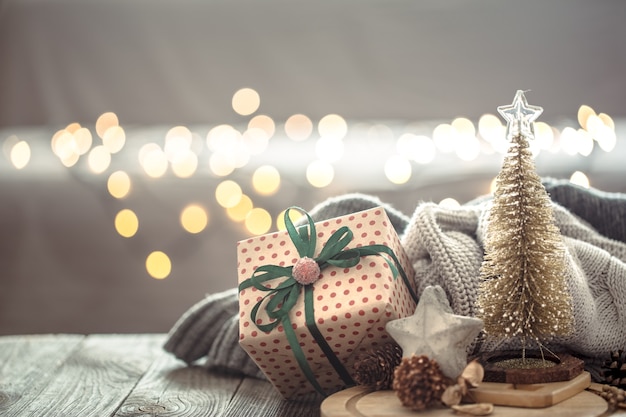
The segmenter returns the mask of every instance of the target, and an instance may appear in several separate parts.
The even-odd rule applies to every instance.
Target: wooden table
[[[268,382],[250,378],[212,373],[199,366],[189,367],[161,349],[166,335],[52,335],[0,336],[0,416],[61,416],[65,417],[110,416],[265,416],[319,416],[321,398],[312,397],[300,402],[284,401]]]

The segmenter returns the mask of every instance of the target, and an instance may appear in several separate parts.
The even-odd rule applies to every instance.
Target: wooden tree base
[[[504,360],[520,358],[520,351],[497,351],[482,354],[477,359],[483,365],[485,372],[484,381],[514,384],[540,384],[552,382],[568,381],[581,374],[584,369],[584,362],[581,360],[569,354],[561,353],[557,357],[544,353],[545,360],[554,363],[551,367],[526,369],[518,368],[509,368],[500,366],[499,363]],[[526,353],[526,358],[541,359],[541,353],[537,351],[531,351]]]

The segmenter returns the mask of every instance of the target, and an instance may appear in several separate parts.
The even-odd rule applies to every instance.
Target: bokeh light
[[[333,166],[329,163],[325,161],[321,160],[315,160],[308,165],[306,171],[306,176],[308,183],[317,188],[323,188],[329,185],[333,181],[334,177],[334,170]]]
[[[589,106],[587,105],[581,105],[578,110],[577,114],[577,118],[580,125],[583,129],[587,129],[587,122],[590,116],[594,115],[595,117],[596,113],[595,110]]]
[[[88,163],[90,170],[94,173],[99,174],[105,171],[109,166],[111,162],[111,154],[105,146],[100,145],[95,147],[91,149],[88,155]]]
[[[579,171],[575,171],[570,177],[570,181],[574,184],[581,186],[585,188],[589,188],[590,187],[590,183],[588,178],[583,172]]]
[[[115,126],[119,126],[119,122],[118,118],[116,114],[112,112],[105,112],[98,117],[96,121],[95,127],[97,133],[100,138],[104,139],[106,133],[108,129]]]
[[[262,195],[272,195],[276,193],[280,186],[281,180],[279,171],[274,166],[264,165],[257,168],[252,175],[252,185],[256,192]]]
[[[242,88],[235,93],[232,98],[232,106],[234,111],[240,115],[245,116],[250,115],[258,110],[260,103],[260,97],[258,93],[254,89],[250,88]]]
[[[208,213],[206,209],[202,206],[198,204],[189,204],[181,211],[180,218],[180,222],[182,226],[186,231],[190,233],[195,234],[202,232],[206,227],[208,223],[209,219]]]
[[[451,125],[443,123],[436,126],[433,131],[432,137],[435,144],[438,150],[445,153],[449,153],[455,151],[455,146],[456,130]]]
[[[155,251],[150,253],[146,259],[146,269],[148,273],[152,278],[159,279],[164,279],[168,277],[171,273],[172,265],[169,257],[164,252],[160,251]]]
[[[209,168],[216,176],[224,177],[230,174],[234,171],[235,167],[233,162],[228,158],[224,158],[221,154],[215,153],[210,156],[209,161]]]
[[[147,143],[140,148],[139,155],[139,161],[146,174],[150,177],[155,178],[161,177],[166,173],[168,166],[168,161],[166,156],[160,146],[154,143]]]
[[[442,199],[439,203],[439,207],[440,206],[448,208],[456,208],[460,207],[460,203],[455,199],[450,197]]]
[[[188,178],[192,176],[196,171],[198,166],[198,158],[196,154],[189,149],[187,151],[178,153],[175,159],[171,163],[172,172],[179,178]]]
[[[282,210],[279,214],[276,219],[276,222],[277,230],[283,231],[286,230],[285,219],[285,211],[287,210]],[[295,224],[299,220],[304,217],[304,214],[297,210],[290,210],[289,213],[289,217],[291,221]]]
[[[433,161],[436,155],[437,150],[433,140],[426,136],[409,133],[405,133],[399,137],[396,143],[396,149],[399,155],[403,155],[407,158],[415,161],[421,164],[427,164]]]
[[[272,218],[268,211],[264,209],[260,208],[254,208],[247,213],[245,220],[245,227],[251,234],[256,235],[261,235],[266,233],[270,230],[272,223]]]
[[[318,158],[319,159],[329,163],[337,162],[343,157],[344,153],[345,146],[343,140],[335,138],[331,136],[321,136],[316,142],[315,151]]]
[[[261,129],[266,133],[268,138],[274,137],[275,129],[275,124],[274,120],[270,117],[266,115],[257,115],[252,118],[248,123],[248,129]]]
[[[285,123],[284,129],[287,136],[291,139],[295,141],[303,141],[309,138],[313,130],[313,126],[312,122],[306,115],[300,114],[296,114],[289,117]]]
[[[330,114],[325,116],[319,121],[318,126],[318,132],[321,137],[325,137],[340,140],[344,138],[347,134],[348,128],[347,124],[343,117],[336,114]]]
[[[234,207],[239,203],[242,197],[242,190],[238,183],[234,181],[230,180],[226,180],[217,185],[215,192],[215,196],[218,204],[224,208]]]
[[[31,157],[31,151],[30,147],[28,143],[24,141],[20,141],[13,145],[10,151],[10,160],[14,167],[19,170],[23,169],[29,162]]]
[[[129,193],[131,188],[131,181],[129,176],[126,172],[122,171],[116,171],[111,174],[108,179],[107,184],[107,188],[110,194],[115,198],[121,199],[126,197]]]
[[[385,164],[384,169],[385,175],[389,181],[395,184],[403,184],[407,182],[410,178],[412,173],[412,169],[409,161],[405,158],[399,155],[393,155],[388,158]]]
[[[124,147],[126,139],[125,132],[123,128],[119,126],[113,126],[107,129],[102,138],[103,144],[109,152],[109,153],[114,154],[120,151]]]
[[[253,203],[249,196],[242,194],[240,201],[234,206],[226,209],[228,217],[232,220],[238,222],[244,221],[249,212],[253,209]]]
[[[92,135],[90,130],[86,128],[82,127],[73,132],[73,136],[76,148],[79,155],[83,155],[88,152],[92,145],[93,141]]]
[[[128,209],[123,209],[117,213],[114,222],[116,231],[123,237],[129,238],[135,235],[137,231],[139,226],[138,217],[132,210]]]

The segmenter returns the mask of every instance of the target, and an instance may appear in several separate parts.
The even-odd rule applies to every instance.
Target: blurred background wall
[[[410,215],[419,201],[440,201],[449,196],[460,203],[487,192],[502,160],[502,126],[495,107],[510,103],[517,89],[525,89],[530,103],[544,107],[536,158],[539,175],[581,179],[605,191],[626,191],[624,180],[626,97],[626,3],[620,0],[580,1],[372,1],[133,0],[0,0],[0,233],[0,334],[44,332],[165,332],[184,311],[205,294],[236,286],[236,241],[278,227],[281,210],[295,204],[308,209],[326,198],[350,192],[371,193]],[[241,196],[240,215],[221,200],[217,189]],[[243,217],[254,207],[262,226],[249,225]],[[184,226],[183,213],[196,220],[195,226]]]

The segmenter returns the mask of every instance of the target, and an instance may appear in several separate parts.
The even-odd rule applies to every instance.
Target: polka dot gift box
[[[240,241],[237,245],[238,261],[240,320],[240,344],[281,394],[287,399],[314,392],[327,395],[354,384],[352,376],[354,362],[358,355],[392,340],[385,330],[387,321],[411,315],[415,311],[416,301],[412,267],[383,208],[376,208],[316,223],[305,213],[308,223],[297,227],[289,219],[289,210],[302,210],[290,207],[285,214],[286,230]]]

